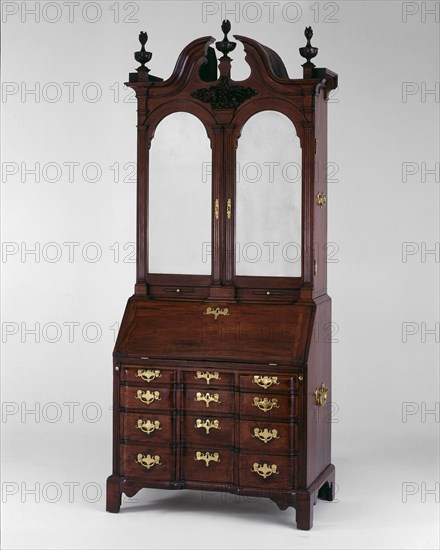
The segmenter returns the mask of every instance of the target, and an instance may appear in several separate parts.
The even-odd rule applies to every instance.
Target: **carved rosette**
[[[252,88],[231,84],[230,80],[225,76],[221,76],[219,80],[219,84],[205,88],[201,88],[193,92],[191,96],[205,103],[210,103],[214,109],[235,109],[245,101],[250,98],[256,95],[258,92]]]

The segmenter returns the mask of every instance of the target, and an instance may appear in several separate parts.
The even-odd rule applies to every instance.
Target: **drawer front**
[[[211,388],[222,387],[226,386],[233,387],[234,383],[234,375],[231,373],[225,373],[221,371],[221,368],[206,369],[200,368],[202,369],[195,369],[188,371],[183,371],[182,375],[183,381],[187,386],[206,388],[206,392]]]
[[[264,419],[268,420],[281,418],[287,420],[296,415],[298,399],[293,396],[284,394],[270,394],[258,392],[254,393],[250,392],[240,394],[240,412],[241,416],[251,416],[258,419]]]
[[[192,287],[188,286],[166,285],[149,285],[149,295],[158,298],[163,298],[175,300],[198,300],[207,298],[209,293],[209,287]]]
[[[184,450],[182,459],[183,477],[186,481],[196,481],[210,483],[232,483],[233,477],[233,457],[232,452],[224,450],[213,445],[209,447],[200,447],[188,448]]]
[[[292,490],[296,484],[297,476],[297,459],[274,455],[267,455],[263,452],[261,453],[242,453],[240,456],[239,484],[243,487],[257,488],[262,489],[281,489],[287,491]]]
[[[147,386],[138,387],[136,386],[121,386],[120,393],[121,406],[126,408],[147,410],[150,411],[156,410],[161,411],[172,409],[174,405],[173,394],[173,390],[165,387]]]
[[[234,392],[226,390],[200,388],[200,389],[185,388],[184,403],[185,410],[190,411],[201,412],[207,414],[229,413],[233,411],[234,405]]]
[[[121,474],[126,477],[138,479],[145,481],[162,481],[175,479],[175,462],[174,451],[169,448],[154,445],[136,444],[130,445],[121,445],[120,462]]]
[[[298,425],[278,422],[264,422],[263,420],[253,421],[242,420],[240,423],[240,449],[252,450],[265,453],[280,452],[297,452],[298,434],[297,436]]]
[[[241,375],[240,378],[240,390],[244,391],[265,392],[269,393],[276,392],[289,392],[297,389],[298,384],[296,375],[294,376],[274,374],[267,372],[260,373]]]
[[[146,444],[155,443],[169,444],[173,441],[174,421],[173,417],[167,415],[153,414],[149,413],[121,413],[121,438]]]
[[[234,420],[230,418],[218,416],[214,416],[203,414],[198,415],[190,415],[183,417],[182,428],[182,440],[188,444],[215,445],[224,445],[233,446],[234,440]]]
[[[121,381],[128,383],[135,383],[143,386],[148,385],[169,385],[175,382],[176,372],[173,370],[163,369],[162,367],[129,365],[131,366],[122,365],[121,370]]]

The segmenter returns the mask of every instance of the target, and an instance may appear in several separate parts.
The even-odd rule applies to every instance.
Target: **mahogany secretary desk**
[[[305,60],[302,79],[290,79],[281,58],[273,50],[245,36],[233,36],[243,44],[251,76],[240,82],[232,80],[230,54],[237,44],[229,39],[230,21],[222,22],[223,39],[214,45],[221,55],[218,62],[212,37],[201,37],[184,48],[171,75],[166,81],[151,75],[146,65],[153,55],[145,50],[147,33],[140,33],[141,50],[134,55],[140,66],[127,83],[137,96],[137,277],[134,295],[128,300],[114,351],[114,427],[113,474],[107,479],[107,511],[119,512],[122,492],[131,497],[142,488],[214,490],[270,498],[281,508],[295,507],[297,528],[311,529],[316,499],[334,500],[334,467],[331,463],[329,414],[324,414],[331,401],[331,344],[325,332],[331,325],[331,303],[326,284],[327,196],[327,97],[337,86],[337,74],[325,68],[318,68],[310,61],[319,51],[311,45],[312,28],[306,28],[307,45],[299,50]]]

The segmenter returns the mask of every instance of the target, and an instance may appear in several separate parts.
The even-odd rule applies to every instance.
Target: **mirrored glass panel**
[[[300,277],[301,271],[301,149],[294,125],[284,114],[274,111],[263,111],[251,117],[243,127],[237,150],[236,213],[236,275],[247,276]]]
[[[191,114],[179,112],[168,116],[159,123],[152,141],[150,151],[149,196],[149,273],[210,275],[211,271],[211,156],[210,142],[203,124]]]

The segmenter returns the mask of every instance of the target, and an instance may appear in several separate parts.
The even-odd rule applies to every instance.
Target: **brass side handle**
[[[160,392],[158,391],[151,392],[150,390],[145,391],[143,390],[137,390],[135,398],[148,405],[152,403],[156,400],[161,400],[160,396]]]
[[[316,204],[321,208],[325,206],[327,202],[327,196],[325,192],[318,192],[316,196]]]
[[[199,461],[204,461],[207,467],[209,466],[210,462],[221,462],[219,453],[217,452],[212,453],[212,454],[208,452],[203,453],[199,451],[197,451],[195,455],[195,456],[194,460]]]
[[[208,419],[204,421],[201,420],[203,419],[197,419],[195,424],[194,427],[199,429],[203,428],[206,430],[206,434],[209,434],[210,429],[221,429],[220,423],[219,420],[215,419],[212,421]]]
[[[194,377],[196,379],[204,379],[206,380],[206,384],[209,385],[211,379],[220,380],[221,378],[220,373],[216,371],[212,372],[207,372],[197,371]]]
[[[149,369],[138,369],[136,373],[135,374],[136,377],[138,377],[147,382],[150,382],[155,379],[161,377],[161,373],[160,370],[156,369],[153,370]]]
[[[153,421],[149,419],[147,420],[138,419],[137,421],[136,428],[149,435],[152,433],[156,430],[160,430],[162,429],[159,421],[157,420]]]
[[[258,463],[254,463],[252,468],[251,471],[252,472],[256,473],[265,479],[270,476],[274,474],[279,474],[278,468],[276,464],[268,465],[269,464],[265,463],[262,465]]]
[[[254,375],[253,378],[252,382],[265,389],[269,388],[272,385],[279,385],[278,378],[277,376],[264,376]]]
[[[274,398],[270,399],[266,397],[263,399],[258,397],[254,397],[252,405],[257,407],[264,412],[268,412],[274,408],[279,408],[278,401],[278,399]]]
[[[159,455],[152,456],[148,453],[145,457],[142,453],[139,453],[135,462],[148,469],[149,469],[156,465],[161,465],[160,459]]]
[[[229,316],[229,309],[227,308],[223,308],[217,307],[215,308],[211,307],[207,307],[204,313],[204,315],[213,315],[215,321],[220,315],[225,316]]]
[[[257,438],[263,442],[265,444],[274,439],[279,439],[280,437],[277,430],[275,429],[269,430],[266,428],[263,429],[255,428],[254,429],[252,436]]]
[[[328,388],[322,382],[321,387],[320,387],[314,392],[315,398],[315,404],[318,406],[323,406],[326,404],[328,392]]]
[[[213,402],[218,403],[216,404],[221,404],[219,393],[211,394],[208,392],[205,394],[200,393],[202,392],[197,392],[194,400],[198,402],[203,401],[205,402],[207,408],[209,408],[210,403]]]
[[[219,208],[220,210],[219,203],[219,199],[216,199],[215,201],[214,210],[214,214],[215,220],[218,220],[219,218]]]

